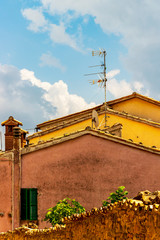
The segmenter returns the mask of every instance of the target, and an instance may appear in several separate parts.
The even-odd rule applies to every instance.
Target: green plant
[[[53,207],[48,209],[48,211],[45,216],[45,221],[49,221],[52,225],[53,227],[56,224],[63,224],[62,222],[62,218],[69,216],[76,213],[81,213],[85,211],[85,208],[78,202],[74,199],[64,198],[66,199],[61,200]]]
[[[109,194],[111,195],[107,198],[107,200],[102,202],[102,206],[107,206],[108,204],[120,201],[124,199],[126,199],[128,198],[124,196],[128,194],[128,191],[124,191],[125,187],[124,186],[120,186],[115,192]],[[110,202],[106,201],[109,200],[110,200]]]

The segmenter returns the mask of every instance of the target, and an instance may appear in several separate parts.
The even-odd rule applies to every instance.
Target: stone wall
[[[45,229],[42,230],[38,229],[33,229],[26,227],[22,227],[9,232],[0,234],[0,240],[7,240],[11,239],[15,240],[24,239],[43,240],[41,239],[50,240],[64,240],[68,239],[77,240],[84,240],[82,239],[94,240],[156,240],[160,239],[160,204],[146,205],[141,201],[130,199],[132,200],[124,200],[120,202],[110,205],[106,208],[102,208],[98,209],[95,208],[82,214],[74,215],[70,217],[64,219],[65,226],[61,226],[57,225],[53,228]]]

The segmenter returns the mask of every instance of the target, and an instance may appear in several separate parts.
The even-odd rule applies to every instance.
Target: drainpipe
[[[20,202],[21,182],[21,145],[21,129],[18,127],[14,127],[13,130],[13,152],[14,156],[13,171],[14,177],[13,175],[14,182],[13,180],[14,188],[13,186],[14,196],[13,200],[14,202],[13,206],[14,204],[13,210],[14,208],[14,215],[13,213],[14,219],[12,227],[15,228],[20,226]]]
[[[14,200],[14,153],[12,156],[12,232],[14,229],[14,203],[15,205]]]

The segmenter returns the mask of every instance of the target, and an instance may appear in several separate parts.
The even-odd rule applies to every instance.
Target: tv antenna
[[[106,125],[107,119],[106,112],[107,108],[106,99],[106,84],[107,80],[106,75],[106,56],[107,54],[105,49],[101,49],[98,51],[92,51],[92,56],[99,56],[103,57],[103,63],[100,65],[88,66],[91,67],[103,67],[103,71],[101,72],[86,74],[85,75],[85,76],[94,75],[98,75],[99,79],[93,80],[90,81],[91,84],[95,84],[97,83],[102,87],[104,87],[105,95],[105,128],[107,127]]]

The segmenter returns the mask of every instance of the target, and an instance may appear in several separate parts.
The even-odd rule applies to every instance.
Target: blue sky
[[[88,80],[98,78],[98,76],[85,77],[84,74],[102,70],[99,68],[88,68],[88,66],[102,64],[102,57],[92,57],[91,51],[103,48],[107,51],[107,100],[113,99],[130,94],[135,91],[159,100],[160,98],[159,88],[160,64],[160,4],[155,0],[84,0],[79,1],[71,0],[1,0],[0,9],[0,79],[1,86],[0,91],[0,98],[1,122],[5,120],[11,115],[23,122],[25,129],[33,129],[37,124],[50,119],[59,117],[100,104],[104,101],[104,89],[96,85],[90,85]]]

